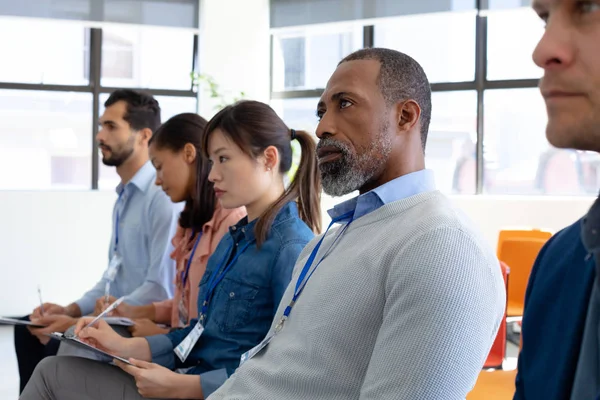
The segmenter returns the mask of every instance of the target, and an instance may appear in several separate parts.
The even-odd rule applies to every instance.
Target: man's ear
[[[138,131],[138,132],[140,135],[140,142],[147,145],[152,136],[152,130],[148,128],[144,128]]]
[[[397,126],[400,132],[407,132],[413,129],[419,122],[421,114],[421,109],[417,102],[413,100],[406,100],[408,101],[401,102],[396,105],[397,115]]]

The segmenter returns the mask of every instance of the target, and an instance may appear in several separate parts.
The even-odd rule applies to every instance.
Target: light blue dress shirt
[[[169,257],[173,250],[171,239],[175,234],[183,204],[173,204],[161,188],[154,185],[156,173],[151,163],[147,162],[128,183],[118,185],[116,189],[118,195],[122,192],[113,209],[113,219],[112,234],[109,251],[109,263],[115,253],[116,228],[118,214],[118,237],[117,250],[122,259],[122,264],[110,286],[110,294],[117,298],[126,296],[126,302],[132,305],[143,305],[172,298],[174,291],[175,262]],[[106,270],[102,279],[77,302],[84,316],[93,312],[96,300],[103,295],[108,278]]]
[[[436,189],[433,171],[425,169],[398,177],[368,192],[348,200],[335,206],[328,211],[329,216],[334,219],[350,212],[354,211],[352,219],[353,221],[371,212],[376,210],[386,204],[422,193],[435,190]]]

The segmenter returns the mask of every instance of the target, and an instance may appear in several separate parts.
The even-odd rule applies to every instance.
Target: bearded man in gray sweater
[[[506,298],[503,280],[496,255],[472,224],[435,187],[431,171],[425,169],[424,153],[431,114],[431,95],[429,82],[421,66],[409,56],[392,50],[374,48],[359,50],[342,60],[328,83],[317,107],[319,144],[317,153],[324,191],[337,197],[358,190],[360,195],[329,210],[335,227],[313,241],[304,250],[296,264],[293,277],[280,305],[269,334],[261,344],[242,357],[242,365],[209,400],[316,400],[384,399],[413,400],[463,400],[474,385],[503,319]]]

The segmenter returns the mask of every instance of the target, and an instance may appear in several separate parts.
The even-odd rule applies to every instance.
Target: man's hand
[[[115,359],[116,365],[135,378],[139,394],[146,398],[190,398],[203,399],[199,376],[189,376],[176,373],[168,369],[156,364],[138,360],[130,359],[129,361],[136,366],[129,365]]]
[[[103,320],[101,319],[94,323],[94,326],[86,327],[94,318],[92,317],[85,317],[78,320],[74,333],[80,340],[97,348],[116,355],[122,356],[127,355],[128,340],[117,333]]]
[[[113,296],[109,296],[108,298],[108,302],[107,303],[106,298],[107,297],[103,296],[96,300],[95,307],[93,315],[96,316],[100,314],[111,304],[117,300],[118,299]],[[110,313],[106,316],[110,316],[114,315],[114,312]]]
[[[77,323],[77,319],[71,317],[66,315],[47,315],[37,319],[32,319],[32,322],[41,325],[46,325],[46,328],[38,328],[28,327],[28,329],[44,345],[48,343],[51,338],[47,335],[53,332],[59,332],[63,333],[70,327]]]
[[[35,308],[30,316],[31,320],[40,318],[44,315],[64,315],[68,313],[65,307],[52,303],[44,303],[42,306]],[[43,307],[43,313],[41,312]]]
[[[161,334],[169,333],[169,329],[159,327],[157,324],[148,319],[139,319],[134,321],[135,325],[128,328],[133,337],[143,337]]]

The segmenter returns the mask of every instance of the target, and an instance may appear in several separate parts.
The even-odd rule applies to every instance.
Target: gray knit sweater
[[[319,400],[381,399],[418,400],[464,399],[473,386],[485,360],[503,317],[505,306],[505,291],[499,265],[494,253],[468,220],[437,190],[390,203],[352,222],[344,234],[310,279],[283,328],[263,351],[240,367],[208,400]],[[294,275],[279,307],[272,330],[292,297],[297,277],[318,239],[314,239],[303,251],[295,267]],[[325,239],[319,253],[327,252],[337,232],[333,228]]]

